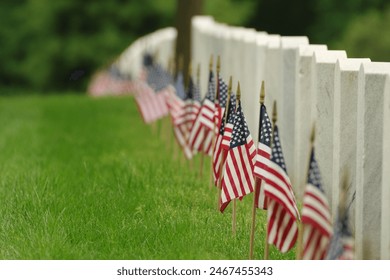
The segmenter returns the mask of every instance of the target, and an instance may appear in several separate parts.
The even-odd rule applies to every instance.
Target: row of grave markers
[[[282,132],[281,139],[288,173],[298,200],[301,200],[304,191],[310,147],[310,134],[314,122],[316,126],[316,143],[317,159],[321,172],[325,191],[330,203],[332,214],[336,214],[340,193],[339,186],[343,172],[348,172],[351,177],[347,200],[352,230],[355,237],[355,259],[390,259],[390,62],[373,62],[368,58],[348,58],[346,52],[341,50],[328,50],[327,45],[312,45],[306,36],[282,36],[240,27],[234,27],[219,23],[207,16],[195,16],[192,21],[192,61],[194,65],[200,65],[200,78],[201,92],[203,96],[207,91],[208,70],[210,55],[221,56],[221,76],[226,80],[230,75],[241,84],[243,108],[251,134],[258,135],[258,116],[260,107],[258,96],[261,82],[265,81],[267,97],[264,104],[270,109],[274,100],[278,101],[279,112],[278,123]],[[175,28],[165,28],[139,39],[124,52],[118,60],[117,65],[121,71],[135,77],[142,66],[141,60],[145,51],[158,53],[157,60],[167,67],[169,59],[174,56],[175,42],[177,34]]]

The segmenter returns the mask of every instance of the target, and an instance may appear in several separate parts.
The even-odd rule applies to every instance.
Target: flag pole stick
[[[202,180],[203,174],[204,156],[203,149],[203,142],[205,141],[202,141],[202,143],[200,147],[200,152],[201,153],[200,158],[199,176]],[[197,87],[200,93],[200,65],[198,62],[197,69]],[[201,133],[205,131],[205,130],[203,127],[201,130]]]
[[[167,121],[167,128],[166,135],[167,147],[168,153],[171,152],[172,136],[173,133],[172,128],[172,124],[170,112],[168,112]],[[174,67],[174,60],[171,56],[168,63],[168,70],[172,78],[172,85],[171,85],[173,88]],[[170,90],[169,92],[171,92]]]
[[[250,242],[249,259],[253,261],[254,243],[254,237],[256,225],[256,201],[259,195],[261,182],[259,178],[255,177],[255,190],[253,199],[252,212],[252,220],[250,238]],[[263,105],[264,103],[265,96],[264,81],[262,81],[260,93],[260,104]],[[259,118],[260,124],[259,122],[259,127],[261,127],[261,116],[260,114]],[[258,139],[260,139],[261,132],[259,129],[258,134]]]
[[[151,128],[153,136],[156,136],[157,134],[157,121],[153,121],[151,124]]]
[[[274,140],[273,138],[274,134],[274,130],[277,120],[277,104],[276,99],[273,104],[273,112],[272,121],[273,125],[272,127],[272,131],[271,148],[273,145]],[[269,238],[268,231],[268,224],[267,222],[266,233],[265,247],[264,254],[264,260],[268,260],[269,258],[269,249],[268,236]]]
[[[176,135],[175,128],[176,127],[174,123],[172,123],[173,146],[173,156],[175,160],[179,160],[180,165],[184,164],[183,163],[183,159],[185,158],[182,153],[182,147]],[[174,59],[173,68],[173,73],[176,74],[176,78],[177,80],[179,73],[183,72],[183,55],[181,54],[180,53],[176,59]]]
[[[236,204],[237,199],[233,199],[233,203],[232,216],[232,232],[234,237],[236,234],[236,220],[237,206],[237,202]]]
[[[222,153],[221,157],[222,156],[221,162],[219,166],[219,167],[218,189],[217,208],[218,210],[219,208],[219,200],[221,196],[222,188],[222,175],[223,167],[227,154],[226,152],[222,150],[221,153]],[[223,121],[225,126],[227,121],[227,117],[231,95],[232,87],[232,76],[230,76],[228,87],[228,94],[226,102],[224,117]]]
[[[209,188],[211,189],[214,183],[213,168],[214,148],[216,140],[216,135],[215,131],[216,127],[215,120],[213,117],[213,129],[212,148],[211,156],[210,169],[210,173]],[[216,69],[215,93],[214,104],[218,104],[219,92],[219,83],[220,63],[220,58],[218,55]],[[210,69],[212,69],[213,55],[211,55],[210,60]],[[214,114],[215,116],[215,111]]]
[[[200,147],[200,151],[201,155],[200,160],[200,168],[199,175],[200,179],[203,179],[203,175],[204,163],[204,159],[205,157],[203,149],[204,151],[204,141],[203,141]],[[205,128],[202,128],[202,131],[205,132]]]
[[[189,144],[189,138],[190,134],[191,124],[186,121],[187,123],[187,129],[185,137],[185,142],[188,148]],[[192,74],[192,62],[190,59],[188,69],[188,74],[187,81],[188,81],[187,85],[190,86],[190,84],[189,82],[191,78]],[[193,165],[192,158],[188,160],[189,168],[192,172],[193,168]],[[193,105],[193,95],[191,101]],[[192,106],[190,108],[192,111]]]
[[[297,260],[301,260],[303,257],[303,241],[304,231],[305,225],[301,222],[299,222],[298,231],[297,249],[296,258]],[[305,178],[308,178],[309,174],[311,158],[311,153],[314,147],[315,135],[315,124],[313,124],[310,140],[310,150],[308,162],[307,173],[307,177]]]
[[[232,218],[232,232],[234,236],[236,233],[236,221],[237,205],[236,200],[238,199],[234,199],[233,201]],[[235,106],[238,106],[239,101],[240,103],[241,93],[240,86],[240,82],[238,81],[236,93],[237,99],[237,105]],[[227,115],[226,113],[225,125],[226,125],[227,119]],[[222,177],[221,174],[220,177]]]

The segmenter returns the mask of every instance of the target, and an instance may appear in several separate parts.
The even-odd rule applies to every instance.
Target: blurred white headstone
[[[312,100],[312,107],[315,116],[316,136],[316,155],[322,178],[324,189],[329,202],[330,204],[332,200],[332,191],[333,157],[333,142],[334,110],[334,76],[336,63],[338,59],[344,59],[347,57],[345,51],[316,51],[313,59],[315,75],[314,76],[314,100]]]
[[[383,183],[385,188],[389,187],[389,182],[383,182],[382,171],[384,161],[383,152],[384,126],[389,126],[389,124],[384,124],[384,107],[385,95],[389,95],[388,86],[388,76],[390,72],[390,63],[378,62],[370,62],[362,64],[359,74],[358,107],[357,118],[357,151],[356,188],[356,228],[355,232],[356,246],[356,255],[358,259],[380,259],[382,247],[381,244],[382,233],[387,231],[386,227],[389,223],[390,217],[389,212],[385,213],[382,208],[386,199],[382,197]],[[387,236],[383,237],[386,241]]]
[[[279,112],[278,121],[281,133],[281,141],[288,174],[295,192],[297,188],[295,178],[294,149],[296,148],[295,137],[296,130],[295,129],[296,92],[299,70],[299,46],[304,45],[308,45],[309,41],[307,37],[303,36],[283,36],[281,39],[281,43],[280,47],[282,72],[281,71],[282,80],[281,97],[278,103]]]
[[[355,227],[355,206],[356,176],[356,152],[357,130],[357,104],[358,82],[359,70],[362,63],[371,61],[369,59],[344,59],[338,61],[336,65],[335,78],[334,103],[334,121],[333,173],[333,187],[332,191],[333,195],[332,207],[334,217],[336,214],[336,210],[339,203],[340,189],[340,182],[344,172],[348,172],[350,179],[350,184],[347,193],[346,203],[349,208],[349,215],[351,223],[351,228],[354,233]]]
[[[314,112],[311,112],[311,101],[314,94],[313,73],[313,69],[314,52],[317,50],[327,50],[327,45],[301,45],[299,48],[299,57],[297,73],[297,80],[295,96],[295,132],[294,165],[296,192],[297,197],[301,201],[307,181],[307,173],[309,161],[310,145],[310,137],[314,119]]]

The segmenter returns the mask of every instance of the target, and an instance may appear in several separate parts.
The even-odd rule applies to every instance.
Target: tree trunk
[[[203,0],[177,0],[176,26],[178,33],[176,44],[176,55],[175,59],[176,65],[179,65],[179,58],[182,57],[183,61],[183,74],[186,81],[188,76],[188,68],[189,62],[191,58],[191,19],[194,15],[198,15],[202,14]],[[179,70],[177,66],[175,71]]]

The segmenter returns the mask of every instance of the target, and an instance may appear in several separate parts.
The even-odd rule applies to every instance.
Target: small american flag
[[[214,183],[216,187],[218,184],[220,174],[220,166],[223,161],[224,155],[222,152],[221,145],[223,136],[224,128],[223,118],[224,114],[224,109],[226,105],[228,93],[228,88],[226,84],[220,76],[218,79],[217,93],[218,97],[215,104],[215,109],[214,120],[215,126],[217,130],[217,138],[213,149],[213,167]]]
[[[213,135],[215,135],[213,117],[214,119],[215,106],[214,102],[215,94],[215,85],[213,73],[211,70],[209,76],[208,90],[205,97],[203,101],[192,130],[190,136],[189,140],[190,146],[194,151],[203,151],[205,154],[210,155],[212,151],[212,143]]]
[[[154,121],[167,115],[168,111],[168,107],[166,106],[166,102],[164,94],[155,94],[152,88],[144,82],[140,80],[139,82],[135,82],[134,89],[135,100],[137,104],[138,109],[145,123],[150,123]]]
[[[344,214],[340,213],[339,209],[339,214],[337,220],[335,224],[334,233],[331,240],[327,256],[326,258],[329,260],[354,260],[354,241],[349,225],[348,211],[346,210]]]
[[[221,125],[221,129],[223,129],[222,137],[221,148],[227,151],[230,147],[230,140],[231,140],[235,116],[236,106],[236,98],[234,93],[232,91],[229,101],[228,112],[225,111],[225,115],[227,115],[222,118],[226,118],[226,122],[225,126]]]
[[[264,191],[265,179],[266,169],[269,163],[271,155],[271,148],[272,126],[264,104],[262,104],[260,110],[260,116],[259,125],[260,123],[259,131],[259,135],[257,152],[255,165],[254,170],[254,175],[260,179],[256,180],[256,184],[255,197],[256,207],[262,209],[267,209],[267,206]]]
[[[287,172],[281,147],[277,124],[274,128],[271,158],[266,169],[267,171],[264,175],[266,183],[264,187],[264,190],[268,205],[268,217],[267,221],[268,225],[268,244],[274,244],[283,254],[293,247],[297,239],[298,229],[296,221],[299,220],[299,211],[298,211],[295,198]]]
[[[187,94],[185,101],[185,105],[184,109],[185,113],[185,121],[188,128],[187,142],[189,138],[194,123],[200,109],[200,101],[195,98],[199,98],[196,95],[197,91],[197,87],[193,82],[192,77],[190,77],[189,82],[189,84]]]
[[[222,187],[220,205],[220,211],[223,212],[231,200],[237,198],[241,198],[250,193],[253,192],[254,179],[253,174],[254,164],[256,149],[245,120],[240,101],[239,100],[237,111],[235,115],[232,137],[230,143],[230,148],[227,154],[222,180]]]
[[[328,250],[330,238],[332,234],[331,217],[328,202],[321,184],[321,178],[318,165],[315,157],[314,146],[311,152],[309,168],[306,189],[303,197],[302,220],[302,224],[304,224],[303,239],[303,250],[302,259],[312,259],[317,260],[324,259]]]
[[[191,159],[193,155],[192,151],[189,144],[189,137],[195,120],[201,105],[198,103],[200,102],[194,101],[193,97],[195,86],[190,78],[189,88],[185,99],[183,102],[183,106],[179,116],[175,119],[174,126],[174,131],[177,139],[187,159]]]

